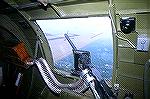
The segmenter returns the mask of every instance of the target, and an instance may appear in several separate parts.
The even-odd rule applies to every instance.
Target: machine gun
[[[86,78],[87,85],[89,86],[94,95],[96,99],[111,99],[109,98],[117,99],[117,92],[118,94],[117,90],[119,89],[113,91],[102,78],[100,73],[96,68],[91,65],[91,61],[90,52],[88,51],[78,50],[71,40],[70,39],[68,35],[66,34],[64,34],[65,37],[73,49],[71,50],[73,50],[74,60],[74,68],[76,68],[72,71],[72,75],[80,76],[81,77],[85,76]],[[94,80],[92,79],[90,78],[94,78]]]
[[[73,48],[74,57],[75,65],[75,71],[79,72],[79,77],[81,78],[77,81],[73,83],[65,84],[63,84],[57,80],[57,79],[53,73],[49,65],[46,60],[42,58],[34,59],[31,61],[27,61],[27,64],[30,65],[36,64],[37,67],[44,81],[48,87],[55,95],[59,95],[61,92],[65,92],[73,94],[79,96],[83,96],[86,90],[87,91],[89,88],[93,94],[95,98],[96,99],[117,99],[117,94],[116,90],[113,91],[101,77],[100,74],[97,69],[91,66],[91,62],[90,53],[89,51],[77,50],[77,49],[69,38],[67,34],[65,34],[66,39],[68,40],[70,44]]]
[[[74,75],[79,76],[79,72],[80,72],[85,69],[89,69],[90,67],[91,62],[90,53],[89,51],[78,50],[71,40],[70,39],[68,35],[66,34],[64,34],[65,37],[73,49],[72,49],[74,57],[74,66],[75,70],[72,71],[72,75]]]

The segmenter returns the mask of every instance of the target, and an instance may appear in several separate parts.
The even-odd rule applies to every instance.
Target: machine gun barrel
[[[76,47],[70,39],[68,35],[66,34],[64,34],[65,38],[66,38],[73,49],[73,50],[77,50],[77,48]]]

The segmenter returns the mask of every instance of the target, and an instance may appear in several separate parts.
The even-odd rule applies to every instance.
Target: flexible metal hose
[[[50,89],[51,90],[56,93],[59,94],[62,92],[65,92],[80,96],[81,95],[83,95],[83,93],[88,87],[88,85],[87,87],[82,79],[79,79],[77,82],[69,84],[63,84],[58,81],[54,75],[48,64],[45,59],[41,58],[38,59],[34,61],[36,64],[40,72],[42,77],[47,85]]]

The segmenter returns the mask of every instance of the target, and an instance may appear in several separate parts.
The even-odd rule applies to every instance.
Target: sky
[[[67,56],[71,53],[72,53],[72,49],[68,42],[64,37],[64,34],[68,33],[69,35],[70,36],[73,34],[77,35],[79,36],[70,37],[71,38],[72,41],[77,48],[78,49],[80,49],[93,42],[99,39],[104,39],[106,42],[111,41],[112,41],[112,33],[111,22],[109,18],[110,17],[92,17],[88,18],[81,18],[65,19],[61,19],[43,20],[37,20],[38,25],[40,26],[42,30],[45,34],[47,39],[48,39],[49,44],[52,51],[53,56],[54,60],[59,60]],[[100,44],[102,43],[101,41]]]
[[[89,18],[81,18],[65,19],[60,19],[44,20],[37,20],[37,22],[42,29],[44,33],[48,33],[54,35],[58,35],[68,33],[70,33],[84,35],[91,33],[97,34],[101,33],[105,33],[107,35],[105,36],[109,36],[107,34],[109,33],[110,35],[111,27],[111,22],[109,18],[110,17],[91,17]]]

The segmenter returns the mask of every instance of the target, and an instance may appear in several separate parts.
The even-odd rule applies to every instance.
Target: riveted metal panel
[[[129,62],[134,63],[134,50],[130,48],[118,48],[118,53],[119,61]]]
[[[137,27],[136,27],[139,34],[140,31],[143,35],[143,33],[147,33],[146,30],[147,28],[148,30],[148,15],[146,14],[138,14],[136,15],[137,19],[137,23],[136,21],[137,25]]]
[[[87,3],[83,4],[85,3],[81,4],[71,5],[63,6],[59,6],[59,10],[60,9],[63,11],[62,16],[65,17],[75,17],[82,16],[97,15],[108,14],[108,1],[99,1],[101,2],[91,3]]]
[[[119,75],[117,78],[117,83],[121,84],[120,85],[120,88],[119,99],[122,99],[124,97],[125,93],[128,93],[129,92],[133,94],[134,95],[134,99],[143,99],[144,98],[143,91],[143,80],[135,79],[130,77],[122,76]]]
[[[135,13],[136,9],[147,9],[148,7],[148,0],[114,0],[114,2],[116,5],[117,11],[121,12],[119,11],[122,10],[134,10]]]
[[[135,51],[134,56],[134,63],[136,64],[140,64],[144,65],[149,58],[148,56],[148,52],[141,52]]]
[[[142,80],[143,79],[144,71],[144,66],[142,65],[133,64],[125,62],[119,62],[118,75],[120,75],[133,78],[137,79],[141,79]]]

